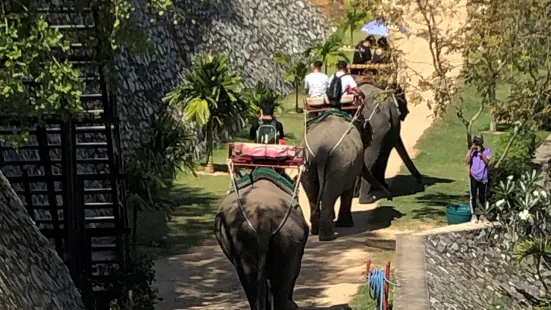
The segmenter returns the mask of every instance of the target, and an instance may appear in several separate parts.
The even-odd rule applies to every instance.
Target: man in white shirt
[[[305,77],[305,88],[310,98],[311,97],[320,97],[325,96],[328,85],[328,76],[321,71],[323,64],[321,61],[315,61],[313,67],[313,72],[309,74]]]
[[[337,72],[330,77],[328,81],[328,87],[330,87],[332,81],[335,77],[340,78],[341,82],[342,95],[347,94],[355,94],[360,96],[365,100],[365,96],[361,90],[359,89],[357,84],[353,77],[348,73],[347,68],[348,63],[344,60],[340,60],[337,64]]]

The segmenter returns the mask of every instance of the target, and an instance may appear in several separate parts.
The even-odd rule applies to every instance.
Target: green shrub
[[[250,122],[258,117],[261,106],[261,104],[265,101],[271,102],[275,103],[276,113],[279,113],[283,112],[283,106],[281,102],[280,103],[281,96],[262,82],[258,82],[253,88],[246,90],[243,94],[243,98],[248,104],[249,109],[247,116],[249,122]]]
[[[106,309],[106,307],[111,310],[154,310],[155,303],[158,301],[157,292],[153,285],[155,278],[154,264],[151,258],[136,249],[134,249],[129,252],[127,263],[121,268],[115,266],[104,269],[101,273],[106,275],[101,281],[97,281],[92,284],[105,288],[105,294],[102,299],[93,300],[87,307],[89,309]]]
[[[526,132],[519,133],[513,142],[505,158],[498,169],[493,169],[492,173],[494,177],[493,179],[497,181],[512,175],[519,178],[523,172],[532,167],[532,160],[533,158],[539,143],[537,135],[534,131],[524,131]],[[500,136],[494,148],[494,153],[493,157],[495,162],[499,159],[503,153],[513,133],[511,132],[506,132]]]
[[[192,155],[188,152],[190,143],[194,140],[182,122],[174,118],[170,110],[164,110],[157,118],[153,119],[150,125],[149,139],[144,142],[127,160],[124,167],[124,176],[127,192],[127,200],[129,208],[133,210],[133,241],[136,241],[138,211],[149,210],[163,210],[167,211],[173,209],[175,205],[169,195],[174,180],[178,172],[185,169],[194,172],[194,164],[192,160]]]

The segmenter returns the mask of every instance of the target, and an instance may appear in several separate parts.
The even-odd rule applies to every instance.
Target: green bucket
[[[471,220],[472,214],[469,205],[459,205],[451,204],[453,205],[448,205],[446,208],[446,212],[448,224],[449,225],[459,224],[468,222]]]

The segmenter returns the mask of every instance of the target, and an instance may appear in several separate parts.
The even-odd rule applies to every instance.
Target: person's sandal
[[[476,214],[473,214],[471,219],[471,223],[478,223],[478,218]]]

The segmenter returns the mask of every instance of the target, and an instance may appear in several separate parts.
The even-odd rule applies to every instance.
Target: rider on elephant
[[[280,144],[284,138],[284,132],[282,123],[277,120],[274,115],[275,105],[273,102],[265,101],[261,103],[261,105],[259,118],[253,121],[251,125],[250,132],[250,138],[257,143],[276,144]]]
[[[337,64],[337,72],[330,77],[328,83],[329,84],[328,89],[328,93],[331,92],[331,89],[340,83],[341,85],[341,92],[340,96],[341,96],[347,93],[350,94],[355,94],[365,98],[365,96],[361,90],[359,89],[357,84],[353,77],[349,74],[347,69],[348,63],[344,60],[340,60]]]

